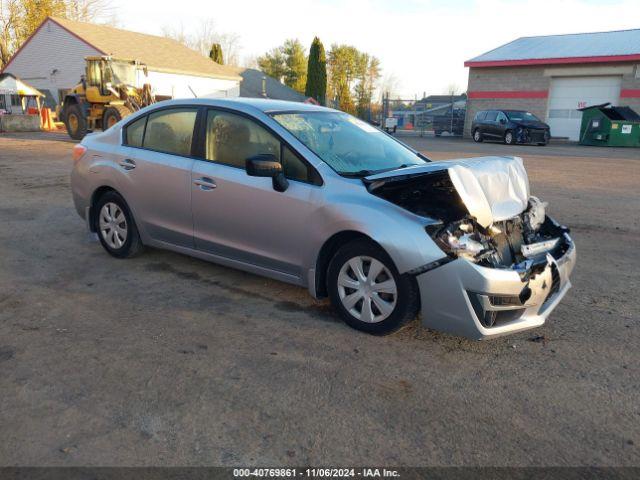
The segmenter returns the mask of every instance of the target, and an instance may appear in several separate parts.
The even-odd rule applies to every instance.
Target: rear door
[[[193,247],[193,226],[191,214],[191,172],[194,161],[192,154],[192,143],[198,108],[192,107],[173,107],[157,110],[125,127],[124,142],[118,161],[119,167],[123,173],[121,189],[125,198],[133,210],[136,221],[145,232],[155,240],[185,247]]]
[[[493,139],[498,136],[497,130],[498,130],[497,126],[497,122],[498,112],[493,110],[487,112],[485,118],[482,123],[483,125],[482,130],[484,135]]]
[[[301,267],[309,230],[306,226],[313,216],[319,196],[317,173],[273,133],[253,119],[233,112],[210,109],[206,115],[203,159],[195,161],[192,177],[192,207],[196,248],[226,258],[262,269],[284,275],[295,283],[303,279]],[[285,176],[290,180],[288,189],[283,192],[274,191],[272,179],[248,176],[245,169],[245,159],[259,154],[272,154],[281,160]]]

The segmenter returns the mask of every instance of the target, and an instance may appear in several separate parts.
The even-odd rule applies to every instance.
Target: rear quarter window
[[[126,145],[134,147],[142,147],[144,131],[146,123],[147,118],[148,117],[144,116],[130,124],[126,127],[125,144]]]
[[[477,121],[481,121],[485,119],[487,111],[481,111],[477,113],[474,120]]]

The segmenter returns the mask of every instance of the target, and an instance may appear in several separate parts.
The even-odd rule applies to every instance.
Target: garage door
[[[615,105],[619,102],[621,76],[603,76],[601,77],[570,77],[552,78],[549,101],[548,122],[551,128],[551,135],[555,137],[567,137],[572,140],[578,140],[582,113],[576,109],[609,102]]]

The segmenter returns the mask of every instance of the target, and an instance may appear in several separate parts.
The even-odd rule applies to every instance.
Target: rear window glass
[[[477,121],[484,120],[487,112],[485,111],[481,111],[476,114],[475,119]]]
[[[145,135],[142,147],[162,152],[184,156],[190,156],[193,133],[197,113],[197,109],[187,108],[164,110],[154,113],[149,114]]]
[[[147,116],[143,116],[143,117],[135,121],[127,126],[126,131],[126,145],[137,147],[141,147],[143,142],[143,137],[146,120]]]

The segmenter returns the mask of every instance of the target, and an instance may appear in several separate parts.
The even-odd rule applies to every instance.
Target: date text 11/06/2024
[[[306,468],[302,469],[290,468],[265,468],[243,469],[233,469],[233,478],[254,477],[280,478],[287,477],[292,478],[296,477],[319,478],[356,478],[360,477],[367,478],[396,478],[400,476],[397,470],[381,468],[362,468],[358,469],[352,468]]]

